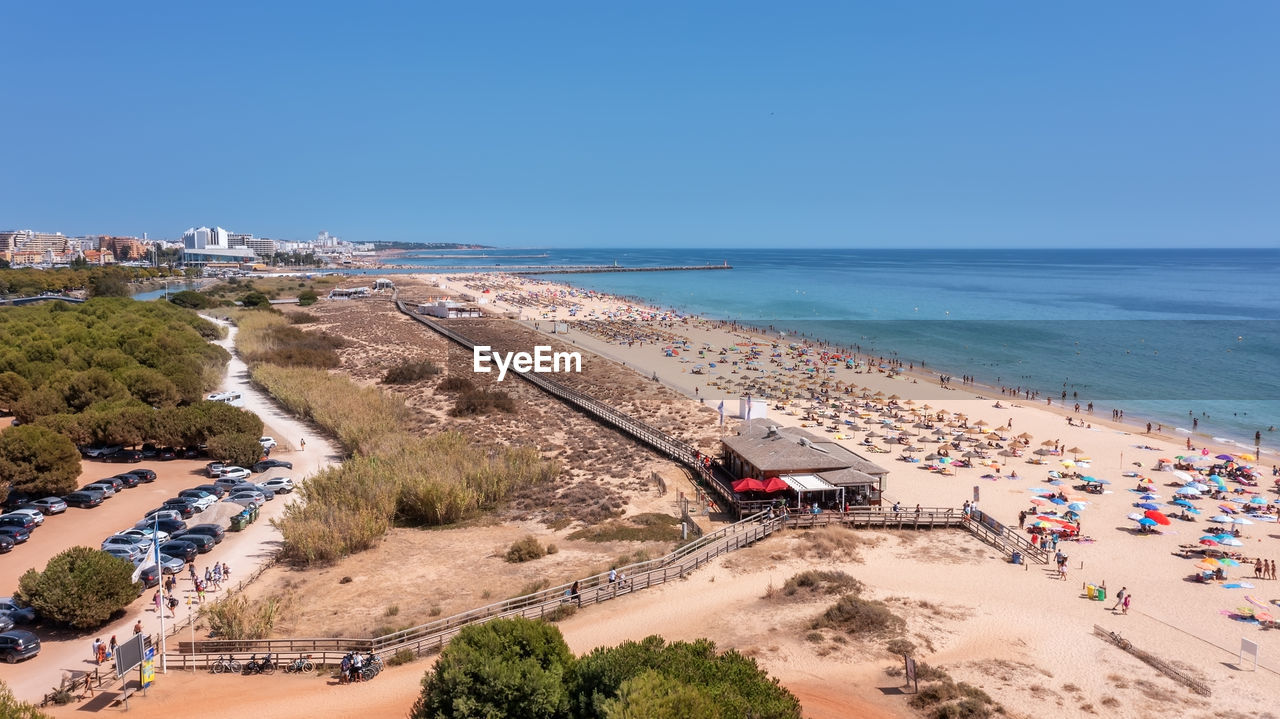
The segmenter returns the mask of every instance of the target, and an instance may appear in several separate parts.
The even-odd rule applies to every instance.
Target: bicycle
[[[268,653],[263,660],[258,661],[255,653],[251,658],[244,666],[242,674],[246,675],[255,674],[270,674],[274,672],[276,667],[275,663],[271,659],[272,654]]]
[[[370,653],[365,659],[361,672],[363,681],[369,681],[380,673],[384,666],[383,661],[378,657]]]
[[[287,664],[283,668],[285,673],[310,673],[315,671],[315,665],[310,661],[311,655],[307,655],[304,657],[300,657]]]
[[[228,657],[221,655],[210,666],[211,672],[215,674],[226,673],[239,673],[242,669],[242,665],[232,657]]]

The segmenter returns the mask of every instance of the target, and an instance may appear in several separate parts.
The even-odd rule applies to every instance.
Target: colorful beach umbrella
[[[1139,525],[1146,526],[1154,526],[1158,523],[1156,521],[1148,517],[1144,517],[1138,521]]]
[[[1157,510],[1158,506],[1154,504],[1147,502],[1142,503],[1138,503],[1134,506],[1146,510]]]
[[[1145,514],[1145,518],[1153,521],[1158,524],[1165,526],[1169,525],[1172,522],[1162,513],[1155,510],[1148,510]]]

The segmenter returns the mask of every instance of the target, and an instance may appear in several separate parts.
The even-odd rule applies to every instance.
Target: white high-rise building
[[[230,248],[228,233],[225,229],[218,227],[211,228],[205,227],[191,228],[184,232],[182,240],[185,249],[199,249]]]

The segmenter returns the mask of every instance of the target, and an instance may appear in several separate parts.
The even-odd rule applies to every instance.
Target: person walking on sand
[[[112,635],[108,645],[107,658],[109,659],[115,656],[115,654],[118,648],[118,643],[116,635]]]
[[[1261,559],[1256,559],[1254,566],[1254,578],[1263,578],[1267,566],[1265,561]]]
[[[306,442],[305,443],[305,438],[300,438],[300,448],[301,450],[305,450]]]
[[[98,638],[91,643],[91,656],[95,664],[101,664],[102,660],[101,656],[103,647],[102,640]]]
[[[1130,607],[1131,601],[1131,594],[1126,594],[1126,595],[1122,603],[1122,614],[1127,615]]]
[[[575,601],[579,608],[582,606],[580,592],[580,586],[579,581],[575,581],[570,590],[570,599]]]
[[[1117,610],[1128,596],[1127,587],[1122,586],[1122,588],[1116,593],[1116,602],[1111,609],[1113,612]]]
[[[1275,560],[1269,560],[1269,575],[1271,580],[1277,580],[1277,573]]]
[[[141,620],[140,619],[134,624],[133,635],[143,634],[143,629]]]

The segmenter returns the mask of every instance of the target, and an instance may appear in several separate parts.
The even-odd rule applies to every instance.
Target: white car
[[[273,437],[267,436],[261,436],[259,441],[265,451],[273,449],[277,446],[277,442]]]
[[[7,513],[13,515],[23,515],[31,517],[35,522],[37,527],[43,524],[45,519],[44,515],[39,509],[13,509]]]
[[[248,507],[251,505],[262,506],[265,502],[265,495],[257,491],[238,491],[222,501],[238,504],[244,507]]]
[[[202,512],[215,503],[217,499],[213,494],[199,490],[184,490],[179,493],[179,497],[188,499],[190,504],[195,507],[197,512]]]
[[[119,535],[139,537],[151,541],[157,541],[162,544],[169,540],[169,533],[162,531],[157,532],[150,527],[136,527],[116,533]]]
[[[249,469],[236,466],[225,466],[219,471],[218,478],[219,483],[223,483],[222,480],[240,480],[247,479],[252,475]]]
[[[260,483],[260,485],[276,493],[291,493],[295,488],[294,484],[290,478],[286,477],[275,477]]]
[[[130,549],[136,549],[139,553],[144,553],[150,550],[152,542],[150,538],[133,535],[117,534],[109,537],[102,542],[101,547],[104,550],[115,547]]]

